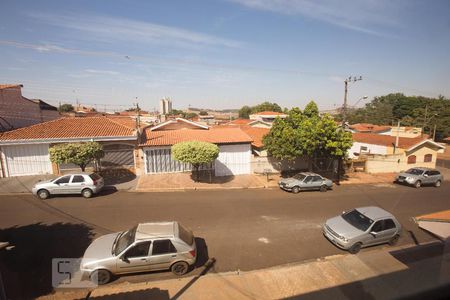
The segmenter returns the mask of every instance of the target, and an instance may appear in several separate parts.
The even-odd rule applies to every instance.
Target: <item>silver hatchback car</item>
[[[361,207],[342,213],[342,215],[328,219],[323,226],[323,233],[327,239],[340,248],[348,251],[353,254],[358,253],[361,247],[369,246],[384,243],[388,243],[395,246],[400,236],[401,230],[401,225],[392,214],[378,207]]]
[[[169,269],[176,275],[183,275],[188,272],[190,266],[196,262],[196,248],[195,239],[193,233],[177,222],[159,222],[155,223],[141,223],[129,230],[105,235],[93,241],[86,251],[81,262],[80,269],[84,277],[88,276],[96,284],[104,284],[110,281],[113,275]]]
[[[81,194],[84,198],[89,198],[101,191],[104,186],[104,182],[103,178],[99,175],[95,173],[77,173],[75,174],[69,174],[61,176],[55,179],[45,181],[41,181],[35,184],[35,185],[32,189],[32,193],[42,199],[47,199],[50,195],[65,194]]]

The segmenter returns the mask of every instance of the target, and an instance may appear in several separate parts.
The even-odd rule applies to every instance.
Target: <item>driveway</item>
[[[43,202],[28,195],[3,196],[0,200],[0,236],[16,245],[16,249],[4,260],[7,264],[10,284],[26,285],[26,296],[34,297],[51,293],[49,266],[53,257],[80,257],[91,241],[102,234],[129,228],[138,222],[176,220],[193,229],[201,245],[201,260],[214,257],[217,261],[213,271],[218,272],[242,270],[246,271],[313,259],[343,253],[322,237],[321,225],[328,218],[336,215],[349,208],[372,205],[383,207],[397,216],[405,230],[399,245],[434,241],[434,237],[421,230],[412,222],[411,217],[446,209],[450,206],[450,185],[445,184],[440,188],[427,187],[418,189],[403,186],[381,185],[363,185],[341,186],[327,193],[307,192],[295,195],[275,189],[149,193],[118,192],[99,196],[88,200],[78,197],[58,197]],[[176,277],[168,272],[124,276],[111,283],[149,281]],[[380,249],[388,246],[377,246],[370,249]],[[188,275],[197,274],[199,270],[195,270]]]

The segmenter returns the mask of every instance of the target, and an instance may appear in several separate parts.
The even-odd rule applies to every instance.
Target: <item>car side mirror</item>
[[[378,233],[373,231],[369,233],[374,237],[376,237]]]
[[[122,255],[120,258],[122,261],[128,263],[129,261],[129,259],[125,256],[127,255]]]
[[[427,174],[422,175],[425,177],[426,177],[430,176]]]

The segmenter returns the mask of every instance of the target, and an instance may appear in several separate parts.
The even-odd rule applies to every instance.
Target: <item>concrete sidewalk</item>
[[[253,175],[239,175],[231,176],[211,177],[211,183],[209,177],[202,177],[199,182],[195,181],[190,173],[170,173],[166,174],[158,174],[144,175],[140,176],[137,184],[136,191],[141,191],[145,192],[152,191],[165,191],[188,190],[202,190],[225,189],[263,188],[268,187],[265,182],[265,178],[263,176]]]
[[[92,291],[87,299],[228,299],[279,299],[284,298],[329,299],[390,299],[411,296],[427,299],[438,297],[446,298],[450,292],[450,263],[447,257],[442,256],[444,248],[443,243],[433,243],[418,246],[412,245],[393,248],[389,247],[376,250],[364,250],[358,255],[343,254],[304,263],[246,272],[213,273],[214,267],[204,276],[189,277],[132,284],[128,283],[99,287]],[[56,294],[48,298],[58,298]]]

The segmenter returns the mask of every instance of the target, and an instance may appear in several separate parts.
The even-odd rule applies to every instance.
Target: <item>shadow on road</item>
[[[93,299],[98,300],[102,299],[115,300],[123,299],[130,300],[134,299],[138,300],[142,299],[161,300],[169,300],[170,298],[169,294],[167,290],[161,290],[158,288],[150,288],[152,289],[147,289],[128,292],[124,292],[113,294],[103,296],[93,297],[88,296],[88,297],[82,299]]]
[[[84,252],[91,242],[94,236],[91,228],[81,224],[61,223],[48,224],[36,223],[31,225],[21,226],[17,226],[0,230],[0,241],[8,241],[14,248],[8,251],[1,252],[0,257],[0,268],[5,286],[7,297],[11,299],[30,299],[49,294],[53,291],[52,284],[52,258],[78,258],[83,256]]]

